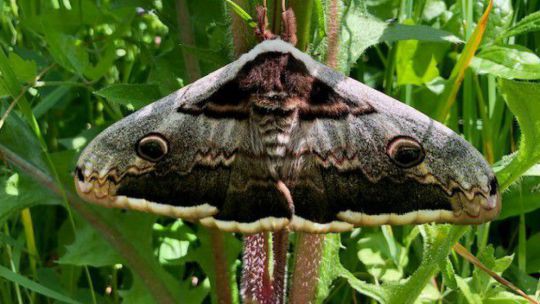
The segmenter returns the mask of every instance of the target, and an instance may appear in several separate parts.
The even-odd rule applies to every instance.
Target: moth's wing
[[[201,220],[204,224],[231,231],[253,232],[263,230],[277,230],[285,226],[292,214],[282,195],[276,192],[275,185],[265,182],[255,167],[247,145],[250,136],[247,118],[241,106],[228,112],[238,114],[222,117],[208,105],[225,98],[230,102],[242,97],[227,88],[227,83],[234,80],[235,75],[244,63],[237,61],[142,109],[111,126],[92,141],[82,154],[78,163],[77,186],[79,193],[88,200],[111,207],[134,209],[191,220]],[[137,141],[151,134],[156,134],[168,141],[168,154],[161,160],[155,163],[149,162],[137,156],[136,149]]]
[[[295,207],[295,214],[292,224],[293,230],[316,232],[345,231],[354,226],[369,226],[387,224],[410,224],[432,222],[470,224],[484,222],[494,217],[498,212],[496,189],[493,185],[494,175],[482,156],[457,134],[423,114],[393,99],[350,78],[334,76],[334,71],[323,70],[319,79],[327,82],[341,97],[349,102],[371,110],[358,113],[341,119],[321,118],[301,122],[300,133],[306,143],[293,154],[303,155],[303,168],[292,191]],[[399,136],[409,136],[418,140],[427,153],[425,159],[420,165],[406,169],[398,167],[390,158],[387,152],[389,141]]]

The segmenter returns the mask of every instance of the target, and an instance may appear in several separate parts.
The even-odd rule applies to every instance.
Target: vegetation
[[[82,203],[73,193],[72,170],[82,148],[104,128],[139,108],[224,65],[255,43],[253,32],[254,7],[262,1],[236,0],[130,0],[0,0],[0,303],[217,303],[238,303],[242,261],[242,236],[211,232],[198,225],[138,212],[111,210]],[[303,298],[328,303],[374,302],[393,303],[525,303],[529,301],[500,284],[458,254],[460,244],[491,269],[537,300],[540,294],[540,165],[540,3],[536,0],[458,1],[432,0],[288,0],[298,17],[298,46],[322,62],[334,62],[337,69],[416,108],[453,128],[479,149],[494,167],[504,192],[502,213],[497,221],[476,227],[432,225],[356,229],[352,232],[322,237],[290,234],[291,293],[295,292],[296,261],[312,260],[316,279],[308,282],[314,288]],[[320,256],[309,256],[309,242],[319,247]],[[267,0],[271,16],[281,2]]]

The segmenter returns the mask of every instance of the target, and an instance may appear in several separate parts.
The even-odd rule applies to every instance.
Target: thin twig
[[[468,261],[486,273],[498,282],[524,298],[528,301],[533,304],[539,304],[539,302],[532,298],[523,291],[516,286],[485,266],[482,262],[471,253],[463,246],[459,243],[457,243],[452,247],[456,252]]]
[[[60,196],[66,195],[71,207],[102,235],[117,251],[126,261],[128,265],[141,279],[149,292],[158,303],[172,304],[176,302],[173,296],[162,282],[162,280],[155,275],[152,268],[144,258],[140,256],[136,248],[124,238],[120,232],[105,222],[74,194],[71,192],[62,190],[55,183],[52,178],[42,171],[17,155],[6,147],[0,144],[0,152],[4,155],[5,159],[37,182],[57,195]]]
[[[7,118],[17,103],[24,95],[28,89],[34,86],[49,70],[53,68],[56,64],[51,64],[42,71],[37,75],[36,76],[32,82],[22,88],[18,95],[14,98],[12,102],[8,107],[6,111],[0,120],[0,129],[2,128]]]

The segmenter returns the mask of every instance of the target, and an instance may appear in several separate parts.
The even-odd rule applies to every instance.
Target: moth
[[[194,221],[226,231],[248,233],[286,229],[313,233],[342,232],[358,226],[396,225],[429,223],[479,224],[496,218],[502,205],[495,175],[479,152],[453,131],[410,107],[320,63],[281,39],[264,41],[232,63],[138,111],[111,126],[95,138],[81,154],[75,173],[75,183],[79,195],[88,201],[110,207],[133,209]]]

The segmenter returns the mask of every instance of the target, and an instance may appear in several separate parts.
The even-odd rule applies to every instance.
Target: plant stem
[[[251,235],[244,235],[243,262],[243,270],[241,284],[241,295],[243,303],[256,303],[260,304],[267,303],[271,303],[272,299],[272,286],[270,282],[268,263],[268,233],[259,233]]]
[[[215,276],[216,286],[216,294],[219,304],[227,304],[232,303],[232,297],[230,288],[229,283],[229,272],[227,266],[224,243],[223,233],[216,229],[211,229],[210,234],[212,246],[216,278]]]
[[[293,276],[292,278],[290,298],[290,303],[311,303],[315,296],[319,273],[319,269],[323,248],[325,236],[324,234],[320,234],[298,233],[297,240],[296,258],[294,262]]]
[[[297,240],[296,257],[294,265],[292,282],[290,296],[290,303],[309,303],[315,298],[317,285],[318,281],[320,264],[324,245],[325,234],[317,234],[299,233]],[[329,6],[327,34],[328,38],[328,46],[326,64],[330,67],[336,68],[338,63],[340,27],[340,18],[339,5],[340,1],[336,0],[330,0]]]
[[[327,35],[328,39],[328,49],[327,53],[326,64],[331,67],[335,68],[337,67],[339,50],[339,46],[340,28],[339,29],[340,22],[339,5],[340,1],[336,0],[330,0],[328,6],[329,4],[328,13],[329,15],[327,19],[328,21]]]
[[[287,266],[288,238],[289,232],[286,230],[282,230],[277,232],[273,233],[273,268],[273,279],[272,283],[273,289],[273,303],[277,304],[281,304],[286,302],[286,283]]]
[[[212,229],[210,232],[212,243],[212,252],[214,261],[215,273],[215,289],[218,303],[223,304],[231,303],[232,299],[232,295],[230,287],[226,255],[224,248],[224,241],[222,232]],[[181,43],[191,46],[195,45],[195,40],[193,34],[188,6],[186,0],[176,0],[177,17],[177,21],[179,29],[179,39]],[[188,80],[192,82],[198,79],[202,76],[198,60],[193,54],[185,50],[182,51],[187,73]]]
[[[195,40],[193,36],[188,7],[186,0],[177,0],[176,3],[177,16],[178,32],[180,42],[189,46],[195,45]],[[191,53],[184,50],[183,49],[182,53],[187,73],[188,81],[192,82],[196,80],[201,77],[201,73],[197,58]]]

